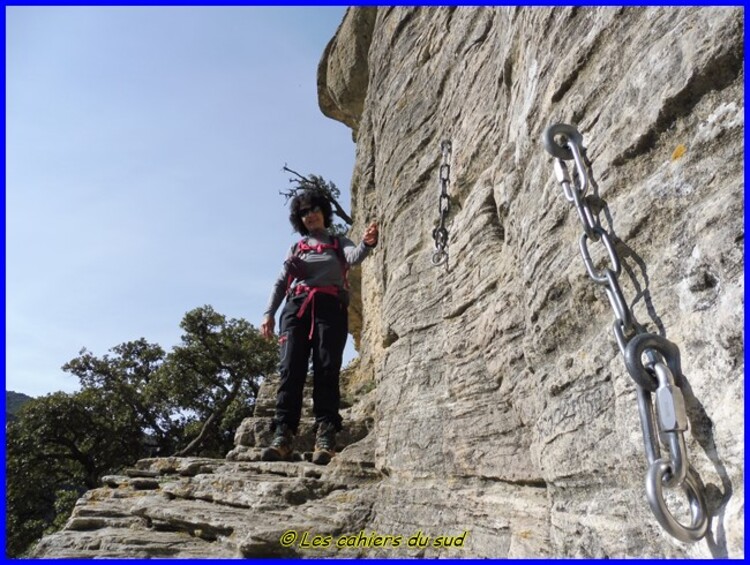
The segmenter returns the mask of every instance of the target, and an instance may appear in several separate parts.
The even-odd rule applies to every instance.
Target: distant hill
[[[33,398],[24,394],[11,391],[6,391],[6,422],[15,419],[15,416],[22,406],[27,402],[33,399]]]

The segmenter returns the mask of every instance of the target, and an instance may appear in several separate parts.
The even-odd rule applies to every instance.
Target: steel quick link
[[[603,286],[615,315],[613,331],[627,369],[636,386],[639,414],[649,469],[646,475],[646,495],[653,513],[664,529],[671,535],[684,542],[695,542],[704,537],[709,527],[703,485],[688,461],[684,433],[689,427],[681,386],[685,383],[681,368],[679,347],[659,335],[647,333],[642,325],[638,323],[624,296],[619,281],[621,262],[611,235],[602,226],[599,216],[602,201],[595,196],[585,195],[591,182],[582,134],[569,124],[555,124],[544,130],[543,141],[545,148],[554,158],[555,177],[562,188],[566,200],[574,205],[583,230],[579,243],[580,252],[588,275],[597,284]],[[667,507],[663,490],[665,488],[683,488],[690,503],[691,525],[686,526],[676,520]],[[589,242],[602,243],[609,259],[609,266],[598,272],[594,266],[589,249]],[[660,439],[669,450],[668,456],[661,457]],[[564,161],[573,161],[574,169],[572,178]],[[657,399],[654,407],[653,394]]]

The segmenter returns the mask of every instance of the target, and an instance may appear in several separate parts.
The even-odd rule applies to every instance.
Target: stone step
[[[247,449],[238,448],[255,448],[269,446],[273,438],[272,417],[253,417],[244,419],[235,434],[235,448],[226,457],[231,460],[244,460],[237,457],[242,453],[253,453]],[[369,431],[367,422],[360,420],[345,420],[345,424],[342,430],[336,434],[336,447],[339,451],[365,437]],[[313,451],[315,440],[315,422],[312,417],[301,418],[297,434],[294,439],[294,449],[301,453]]]

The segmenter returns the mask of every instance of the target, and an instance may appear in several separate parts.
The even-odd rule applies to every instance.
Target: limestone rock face
[[[355,134],[363,111],[368,82],[368,72],[367,59],[377,12],[373,9],[349,10],[336,34],[326,47],[318,69],[318,95],[320,108],[325,114],[345,124],[354,130]]]
[[[357,159],[352,182],[354,234],[373,216],[381,220],[381,246],[362,267],[361,368],[376,382],[375,466],[388,475],[374,513],[376,523],[397,529],[436,517],[435,508],[451,508],[449,521],[472,531],[472,553],[502,557],[548,555],[605,557],[742,555],[744,542],[743,280],[743,12],[737,8],[408,8],[377,8],[367,62],[368,78],[363,112],[357,120]],[[644,490],[646,465],[635,391],[612,332],[614,314],[604,290],[588,277],[578,247],[583,228],[554,177],[551,157],[541,146],[542,131],[555,122],[572,123],[582,132],[598,194],[606,203],[622,264],[622,292],[640,324],[680,346],[690,430],[686,433],[689,460],[705,484],[711,532],[703,542],[689,545],[677,541],[663,531],[650,511]],[[431,266],[432,232],[438,222],[440,141],[452,141],[448,268]],[[368,8],[350,10],[335,43],[346,46],[345,27]],[[605,266],[606,250],[589,243],[597,269]],[[413,505],[420,487],[430,491],[429,502]],[[330,78],[329,87],[353,82],[347,77]],[[479,532],[491,532],[487,551]]]
[[[265,463],[257,461],[273,409],[274,382],[265,383],[254,417],[243,424],[227,460],[166,458],[141,461],[124,475],[113,475],[79,502],[65,529],[41,540],[37,557],[252,557],[256,556],[427,557],[744,557],[744,387],[743,13],[741,8],[350,8],[320,62],[318,82],[321,111],[351,127],[358,148],[352,181],[353,234],[375,218],[381,225],[380,245],[362,266],[350,313],[361,358],[344,386],[346,434],[340,434],[340,452],[326,468],[305,462]],[[551,158],[541,144],[543,130],[555,122],[572,123],[582,132],[597,195],[622,264],[620,282],[625,300],[640,324],[680,346],[689,430],[685,433],[688,460],[704,484],[710,532],[699,543],[684,543],[664,532],[649,508],[645,485],[647,467],[634,387],[613,334],[614,311],[604,290],[588,276],[578,247],[583,227],[554,177]],[[448,266],[431,265],[439,199],[440,141],[451,140]],[[686,498],[680,489],[666,489],[669,508],[687,524]],[[601,244],[589,242],[593,267],[601,272],[609,260]],[[298,450],[311,448],[310,412],[304,417]]]

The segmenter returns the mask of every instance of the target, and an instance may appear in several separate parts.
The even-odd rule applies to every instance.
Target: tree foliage
[[[201,454],[209,456],[222,455],[232,446],[234,431],[241,421],[252,414],[259,386],[264,377],[276,368],[278,361],[277,345],[263,338],[257,330],[245,320],[237,319],[228,320],[208,305],[187,313],[180,326],[184,331],[181,345],[176,346],[165,362],[160,378],[179,408],[192,412],[199,426],[193,425],[190,440],[177,455]]]
[[[129,426],[127,420],[120,417],[110,417],[109,407],[103,399],[89,390],[73,394],[59,392],[30,401],[20,411],[17,419],[6,427],[6,453],[7,553],[13,556],[19,555],[55,521],[58,511],[68,515],[72,507],[68,493],[74,492],[76,497],[87,489],[96,487],[102,473],[118,468],[135,450],[137,431]]]
[[[142,338],[113,347],[110,351],[113,355],[108,355],[98,358],[83,348],[78,357],[65,364],[62,369],[78,377],[82,391],[100,397],[100,401],[106,404],[115,418],[124,426],[126,419],[130,430],[137,430],[147,438],[156,455],[172,452],[181,434],[183,423],[172,416],[178,407],[158,377],[166,354],[158,344],[151,344]],[[139,438],[133,456],[138,455],[143,439]]]
[[[116,346],[100,358],[85,349],[63,366],[64,370],[78,377],[82,390],[72,394],[60,392],[30,400],[6,428],[7,555],[19,556],[45,532],[63,525],[75,501],[83,491],[97,487],[102,476],[120,471],[144,456],[197,455],[223,457],[233,444],[233,435],[243,418],[252,415],[260,382],[278,365],[278,351],[275,344],[262,338],[258,330],[244,320],[228,319],[207,305],[187,312],[180,325],[184,331],[180,343],[167,354],[160,346],[141,339]]]

